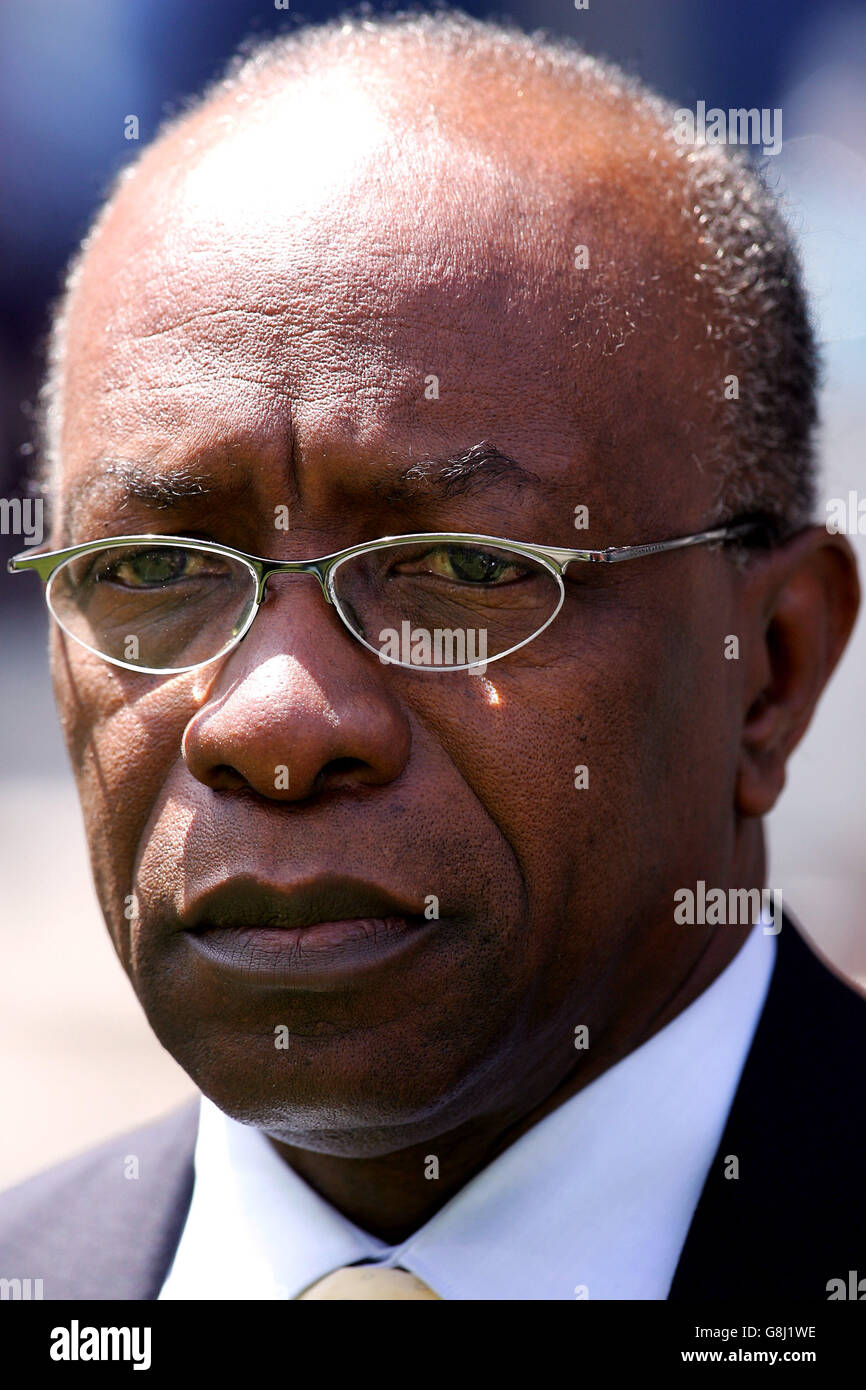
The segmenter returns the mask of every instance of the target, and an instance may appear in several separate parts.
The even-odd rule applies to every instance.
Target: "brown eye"
[[[453,545],[435,547],[411,562],[405,561],[398,565],[399,573],[419,575],[437,575],[457,583],[487,587],[500,586],[525,577],[529,572],[528,568],[518,565],[511,556],[473,546]]]
[[[108,563],[103,570],[94,576],[97,582],[110,582],[137,589],[160,588],[187,579],[198,578],[205,574],[220,574],[218,557],[179,547],[161,547],[143,548]]]
[[[473,547],[455,546],[447,548],[447,560],[453,574],[462,582],[482,584],[496,584],[519,577],[519,567],[505,557]]]

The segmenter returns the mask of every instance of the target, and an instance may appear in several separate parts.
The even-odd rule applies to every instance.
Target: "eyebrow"
[[[398,504],[414,501],[420,496],[433,495],[446,499],[477,492],[503,480],[517,487],[540,485],[541,479],[489,442],[483,441],[458,455],[414,462],[397,475],[374,483],[374,491],[385,501]]]
[[[133,500],[142,502],[154,510],[168,510],[176,508],[193,497],[206,497],[215,491],[207,476],[185,468],[174,469],[169,473],[154,472],[154,466],[127,460],[110,459],[102,462],[98,469],[71,486],[66,497],[65,520],[64,530],[66,539],[73,532],[75,521],[84,504],[93,500],[95,494],[104,493],[113,506],[121,510]]]
[[[415,461],[395,475],[373,480],[372,489],[379,500],[394,505],[405,505],[424,497],[449,498],[475,493],[503,480],[516,487],[540,485],[541,479],[488,441],[482,441],[457,455]],[[176,509],[189,501],[215,495],[221,491],[207,474],[181,467],[165,472],[156,471],[156,464],[110,458],[94,473],[80,480],[70,488],[67,499],[65,532],[72,533],[77,515],[85,502],[93,501],[94,493],[105,493],[115,507],[121,509],[134,500],[155,511]]]

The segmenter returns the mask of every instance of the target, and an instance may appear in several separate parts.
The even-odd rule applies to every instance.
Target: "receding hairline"
[[[681,177],[677,149],[670,137],[674,107],[610,63],[590,55],[568,40],[537,33],[528,35],[509,22],[492,23],[471,18],[458,11],[424,12],[403,11],[370,19],[350,17],[304,27],[290,34],[246,44],[225,70],[160,129],[151,149],[178,135],[191,153],[198,137],[210,143],[222,138],[214,122],[239,123],[264,112],[290,88],[334,76],[357,75],[376,104],[399,125],[422,127],[452,141],[476,139],[483,129],[495,134],[503,162],[513,155],[521,107],[531,113],[546,99],[543,117],[549,136],[551,115],[560,112],[562,127],[530,151],[534,160],[561,164],[568,156],[558,141],[567,137],[573,151],[579,143],[591,143],[605,120],[627,138],[618,149],[607,141],[607,155],[637,164],[645,159],[648,145],[668,144],[671,159],[667,169],[673,181]],[[500,111],[484,106],[484,98],[504,88],[515,101],[506,113],[513,124],[503,130]],[[583,125],[578,134],[573,122],[576,100],[591,109],[597,127]],[[459,112],[459,124],[442,116],[449,103]],[[470,103],[473,93],[479,98],[475,111]]]
[[[587,54],[566,40],[526,34],[510,24],[493,25],[455,12],[405,12],[368,18],[338,19],[244,46],[225,71],[161,126],[151,144],[120,176],[103,209],[103,216],[128,180],[169,146],[176,168],[193,163],[198,153],[230,141],[233,134],[266,118],[276,102],[305,96],[304,85],[356,77],[365,94],[399,132],[425,133],[461,153],[471,146],[503,167],[518,168],[526,178],[542,169],[579,174],[580,167],[601,166],[651,175],[655,185],[667,181],[685,191],[686,173],[670,135],[673,107],[609,63]],[[502,128],[502,109],[491,111],[484,98],[504,91],[514,100],[507,110],[508,128]],[[547,137],[522,150],[519,139],[529,132]],[[592,119],[575,121],[576,101]],[[658,207],[659,220],[675,221],[664,208]]]
[[[220,131],[262,111],[287,84],[366,62],[365,82],[382,77],[377,99],[401,106],[413,68],[399,69],[399,60],[459,59],[452,70],[456,88],[478,85],[478,73],[495,66],[495,80],[550,93],[553,106],[574,119],[574,96],[598,105],[610,120],[627,125],[632,136],[624,159],[633,169],[654,165],[654,186],[666,179],[680,220],[683,250],[696,258],[695,281],[703,281],[715,308],[710,334],[735,339],[745,357],[751,353],[757,388],[733,421],[743,447],[741,464],[726,468],[731,506],[752,506],[762,487],[756,473],[759,461],[776,496],[757,509],[786,513],[791,521],[804,519],[812,503],[811,433],[814,422],[814,346],[800,287],[796,256],[770,193],[743,159],[719,147],[682,148],[672,141],[673,107],[612,65],[584,53],[571,41],[522,32],[511,24],[493,24],[450,11],[342,18],[246,46],[221,76],[162,127],[150,149],[119,178],[79,254],[55,320],[49,369],[43,393],[45,471],[58,456],[59,384],[65,312],[83,259],[115,199],[149,154],[176,140],[193,155],[198,142],[220,140]],[[784,327],[795,371],[776,370],[780,385],[789,384],[793,422],[786,433],[782,401],[773,415],[771,365],[759,380],[759,361],[774,357],[772,335]],[[437,120],[440,91],[419,101],[415,118]],[[788,293],[781,296],[767,282],[774,274]],[[796,458],[783,457],[792,442]]]

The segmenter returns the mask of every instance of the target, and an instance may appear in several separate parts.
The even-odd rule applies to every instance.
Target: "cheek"
[[[709,620],[704,607],[626,609],[603,642],[585,641],[580,660],[562,659],[549,673],[559,679],[541,689],[535,713],[539,728],[547,727],[546,743],[554,749],[548,774],[534,778],[543,798],[547,818],[543,829],[548,860],[557,855],[556,870],[568,881],[578,917],[598,924],[612,941],[636,913],[647,921],[668,916],[671,888],[689,880],[694,864],[716,859],[732,825],[732,781],[737,753],[731,738],[731,703],[737,683],[723,659],[723,619]],[[555,781],[557,797],[543,796],[547,778]]]
[[[526,887],[536,942],[562,946],[560,931],[569,935],[568,952],[582,952],[592,939],[614,942],[638,904],[666,903],[668,880],[690,854],[699,853],[719,830],[716,812],[703,823],[700,804],[724,809],[723,785],[731,766],[730,750],[717,733],[728,725],[724,711],[731,698],[715,632],[692,615],[652,615],[639,607],[623,610],[595,637],[589,624],[566,623],[551,660],[539,643],[539,660],[493,664],[447,720],[430,707],[427,717],[448,754],[510,846]],[[707,797],[695,797],[695,780],[706,785]]]
[[[129,929],[124,909],[142,836],[165,781],[181,755],[181,736],[192,711],[190,692],[178,690],[179,683],[156,682],[111,666],[84,652],[72,651],[72,643],[56,632],[51,637],[52,678],[60,719],[77,785],[98,896],[115,941]]]

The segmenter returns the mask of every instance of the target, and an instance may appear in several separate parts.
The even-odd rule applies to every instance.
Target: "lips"
[[[396,965],[420,946],[440,922],[427,920],[417,904],[381,887],[356,880],[328,876],[277,889],[248,878],[239,878],[190,900],[180,923],[198,957],[207,967],[257,983],[280,987],[326,988],[350,981],[371,969]]]
[[[198,931],[216,927],[239,928],[269,927],[288,930],[311,927],[320,922],[395,916],[423,916],[423,909],[408,899],[363,881],[331,876],[316,877],[290,886],[272,887],[252,878],[242,876],[201,895],[192,897],[181,919],[184,929]]]

